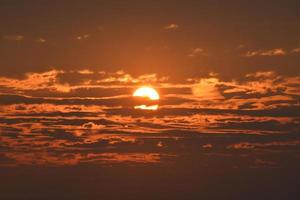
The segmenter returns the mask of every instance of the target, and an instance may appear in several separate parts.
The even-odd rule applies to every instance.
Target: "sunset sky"
[[[185,193],[190,194],[190,199],[218,199],[226,194],[229,199],[246,199],[259,194],[266,199],[296,199],[296,192],[299,188],[300,144],[300,0],[257,1],[253,0],[228,1],[164,0],[160,1],[44,0],[0,0],[0,133],[1,155],[0,159],[1,175],[1,192],[6,199],[61,199],[61,193],[67,199],[102,199],[119,199],[117,191],[125,194],[122,199],[131,199],[130,195],[147,199],[183,199]],[[235,189],[219,184],[214,187],[221,193],[213,193],[209,185],[219,180],[232,184]],[[278,180],[282,181],[280,194],[276,193]],[[173,189],[182,191],[180,195],[166,192]],[[154,194],[148,195],[149,190],[159,191],[162,196]],[[141,93],[135,93],[139,87],[149,87]],[[24,180],[34,177],[24,188]],[[48,187],[56,188],[55,192],[48,191]],[[45,183],[36,189],[37,182]],[[166,182],[159,181],[160,177],[165,177]],[[77,193],[76,188],[82,189],[82,193]],[[203,182],[202,177],[212,182]],[[253,186],[259,182],[259,189]],[[244,177],[245,182],[236,177]],[[103,191],[96,188],[102,186]],[[129,177],[134,179],[131,183]]]

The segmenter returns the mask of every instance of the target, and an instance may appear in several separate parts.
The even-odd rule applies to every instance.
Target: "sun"
[[[145,97],[150,99],[151,100],[159,100],[160,98],[160,97],[157,91],[151,87],[144,86],[142,87],[141,87],[135,90],[133,94],[134,97]]]

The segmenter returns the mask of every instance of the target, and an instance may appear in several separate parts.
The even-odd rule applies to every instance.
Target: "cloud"
[[[254,167],[276,167],[277,165],[277,163],[272,161],[260,159],[256,159],[255,161],[255,165],[257,165]]]
[[[106,126],[96,124],[92,122],[89,122],[84,124],[81,126],[85,129],[102,129]]]
[[[24,36],[22,35],[7,35],[3,36],[4,41],[5,40],[12,41],[20,41],[24,39]]]
[[[206,144],[202,145],[202,148],[207,149],[209,149],[213,147],[213,145],[211,144]]]
[[[165,26],[164,25],[164,29],[169,30],[175,30],[179,29],[179,25],[174,23],[170,23],[172,24],[169,24]]]
[[[256,71],[258,72],[246,74],[247,79],[248,78],[250,77],[257,78],[261,79],[261,78],[265,79],[266,78],[272,78],[272,79],[277,76],[275,72],[271,71]]]
[[[42,73],[27,73],[25,76],[27,77],[24,79],[17,79],[2,77],[0,77],[0,86],[10,88],[17,90],[28,90],[26,91],[38,90],[42,89],[53,90],[60,92],[67,92],[71,91],[67,84],[62,84],[58,83],[57,78],[58,74],[64,73],[63,71],[53,70],[50,71]]]
[[[219,84],[219,79],[215,78],[202,78],[204,79],[200,79],[198,83],[195,84],[192,88],[192,92],[195,96],[200,98],[203,99],[212,99],[210,100],[219,99],[223,99],[223,97],[217,87],[218,82]]]
[[[240,80],[224,80],[216,74],[211,74],[207,77],[193,78],[176,82],[170,82],[156,74],[133,75],[123,71],[111,72],[101,72],[85,70],[64,71],[52,70],[47,72],[37,73],[28,73],[21,79],[2,77],[0,91],[4,91],[9,87],[14,89],[8,94],[0,93],[0,130],[6,165],[26,164],[31,165],[77,165],[89,163],[94,164],[109,165],[121,163],[139,164],[165,162],[165,159],[185,159],[189,156],[207,161],[216,159],[204,159],[218,156],[220,160],[243,154],[239,157],[244,160],[225,162],[238,167],[240,163],[264,166],[255,163],[255,159],[264,160],[275,149],[278,154],[284,150],[288,150],[290,160],[296,159],[294,151],[299,147],[298,143],[286,143],[295,140],[300,127],[299,112],[299,77],[280,75],[272,71],[259,71],[247,74]],[[159,109],[154,112],[134,109],[135,103],[132,99],[131,94],[132,90],[141,84],[151,82],[161,91],[162,98],[159,102]],[[55,88],[58,84],[67,85],[71,90],[66,93],[58,92]],[[278,163],[285,163],[273,154],[268,161]],[[45,93],[29,93],[41,90]],[[254,154],[261,150],[259,158]],[[54,93],[63,96],[50,96]]]
[[[246,52],[245,56],[247,57],[260,56],[282,56],[286,55],[286,51],[281,48],[277,48],[275,49],[266,50],[250,51]]]
[[[284,88],[284,84],[287,80],[281,76],[277,75],[275,72],[271,71],[258,71],[258,72],[246,74],[244,80],[241,82],[234,81],[228,82],[223,82],[222,85],[228,88],[225,88],[222,92],[227,94],[232,93],[239,93],[245,95],[262,94],[260,95],[271,93],[274,95],[279,94],[280,91]]]
[[[295,48],[290,51],[293,53],[300,53],[300,46],[299,48]]]
[[[141,84],[150,84],[155,85],[163,83],[167,81],[169,77],[159,76],[156,74],[144,74],[137,76],[133,76],[130,74],[122,71],[112,72],[100,72],[84,69],[82,70],[63,71],[61,70],[51,70],[46,72],[36,73],[26,73],[23,78],[0,77],[0,92],[5,93],[17,93],[32,96],[60,96],[69,97],[73,96],[94,97],[103,97],[106,95],[111,96],[129,94],[127,93]]]
[[[94,74],[94,71],[93,71],[86,69],[82,69],[84,70],[79,70],[78,73],[81,74],[86,75],[90,74]]]
[[[46,41],[47,40],[41,37],[39,39],[38,37],[35,41],[38,43],[45,43]]]
[[[191,49],[193,50],[190,52],[191,53],[187,55],[190,57],[194,57],[202,55],[206,56],[207,55],[204,51],[204,49],[198,47],[198,48]]]
[[[76,165],[85,163],[89,163],[108,164],[111,166],[111,164],[124,163],[159,163],[162,157],[170,155],[162,155],[158,153],[109,153],[111,152],[103,153],[97,153],[99,152],[91,153],[57,153],[57,154],[49,152],[31,152],[27,153],[5,153],[3,156],[10,160],[10,166],[23,165],[36,165],[36,166],[40,165],[51,166]]]
[[[147,74],[135,76],[123,71],[111,72],[101,72],[85,70],[64,71],[52,70],[47,72],[25,74],[25,77],[19,79],[4,77],[0,78],[0,112],[8,117],[0,118],[0,123],[18,123],[17,119],[30,118],[34,120],[39,119],[50,120],[48,126],[53,122],[57,127],[67,130],[77,129],[77,133],[71,133],[80,136],[84,135],[86,131],[99,132],[117,131],[123,134],[143,133],[147,134],[154,133],[161,133],[165,131],[184,131],[225,133],[234,132],[249,134],[261,134],[282,133],[299,130],[295,118],[299,117],[300,77],[286,76],[280,75],[272,71],[259,71],[247,74],[240,80],[223,80],[216,74],[204,78],[193,78],[176,82],[170,82],[155,74]],[[136,110],[134,106],[138,105],[131,95],[135,88],[152,81],[161,93],[162,98],[158,103],[157,112]],[[68,88],[65,93],[58,89],[59,84]],[[12,131],[6,124],[3,129]],[[25,128],[16,127],[22,131]],[[232,117],[231,121],[225,117]],[[58,121],[51,122],[52,118]],[[237,117],[239,121],[234,120]]]
[[[106,154],[102,154],[101,160],[106,161],[109,163],[115,163],[126,162],[145,163],[159,163],[160,161],[161,155],[157,153],[132,153],[128,154],[120,153],[104,153]]]
[[[85,34],[77,36],[76,35],[76,39],[79,40],[84,40],[89,38],[90,36],[90,34]]]
[[[240,81],[234,80],[230,80],[224,81],[219,79],[217,74],[211,74],[206,78],[193,78],[173,83],[168,81],[168,77],[162,77],[155,74],[147,74],[136,76],[130,74],[123,71],[111,72],[100,72],[88,70],[68,71],[51,70],[51,71],[39,73],[27,73],[24,78],[17,79],[17,78],[0,77],[0,92],[14,94],[20,97],[13,96],[9,97],[11,102],[25,102],[32,103],[36,102],[68,104],[69,103],[87,105],[118,106],[133,106],[135,102],[129,99],[133,90],[142,84],[149,84],[153,85],[161,92],[163,97],[160,102],[160,106],[182,107],[184,105],[189,108],[200,106],[208,108],[227,108],[268,109],[291,104],[297,104],[297,99],[300,93],[299,89],[300,81],[300,77],[286,77],[279,75],[272,71],[260,71],[253,73],[246,74]],[[45,97],[51,99],[36,98],[34,97]],[[219,100],[224,100],[221,105]],[[4,99],[2,103],[8,103]]]
[[[228,148],[239,149],[251,149],[258,148],[275,147],[281,147],[296,146],[300,146],[300,140],[293,140],[289,141],[276,141],[264,143],[253,143],[247,142],[239,143],[228,146]]]

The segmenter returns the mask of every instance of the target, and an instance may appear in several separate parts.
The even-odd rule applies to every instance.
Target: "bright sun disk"
[[[134,97],[146,97],[150,99],[151,100],[159,100],[160,98],[160,97],[157,91],[154,89],[150,87],[144,86],[145,87],[141,87],[136,90],[135,91],[133,94]]]

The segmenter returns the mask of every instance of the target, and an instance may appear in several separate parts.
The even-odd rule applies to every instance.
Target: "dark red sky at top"
[[[237,78],[245,74],[260,71],[274,71],[285,74],[294,75],[299,73],[299,49],[300,45],[299,6],[299,1],[168,1],[71,1],[20,1],[1,1],[0,11],[1,15],[0,75],[16,76],[28,72],[46,71],[52,68],[68,70],[73,69],[86,69],[115,71],[121,69],[137,75],[148,73],[170,74],[174,77],[204,76],[211,72],[218,73],[225,78]],[[274,54],[277,48],[284,53]]]

